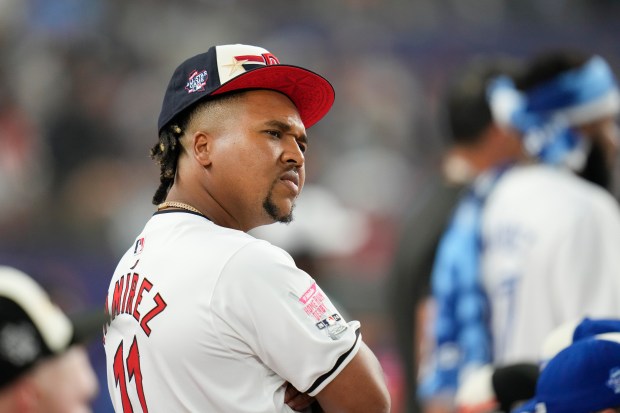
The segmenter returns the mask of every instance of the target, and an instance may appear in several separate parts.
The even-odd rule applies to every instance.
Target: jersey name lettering
[[[105,308],[106,318],[106,325],[104,325],[104,337],[107,332],[107,328],[116,317],[122,314],[126,314],[132,316],[139,324],[146,335],[150,337],[151,331],[149,322],[163,311],[167,305],[159,292],[149,295],[153,298],[144,300],[145,294],[149,293],[154,285],[145,277],[140,281],[140,274],[133,272],[122,276],[115,284],[111,301],[108,307],[108,297],[106,297],[106,304]]]

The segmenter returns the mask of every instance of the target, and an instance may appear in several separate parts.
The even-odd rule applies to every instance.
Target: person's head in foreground
[[[53,304],[45,291],[28,275],[12,267],[0,266],[0,413],[83,413],[91,411],[90,404],[98,392],[98,382],[82,343],[93,336],[96,331],[100,331],[101,323],[91,317],[71,320],[57,307]]]
[[[305,130],[320,120],[330,109],[334,99],[334,92],[330,83],[322,77],[306,69],[280,63],[274,55],[260,47],[236,44],[216,46],[183,62],[175,71],[166,91],[158,123],[159,140],[150,152],[161,168],[160,185],[152,201],[159,209],[180,208],[202,214],[218,225],[244,231],[273,222],[290,222],[295,200],[301,191],[305,180],[305,164],[304,153],[310,144]]]

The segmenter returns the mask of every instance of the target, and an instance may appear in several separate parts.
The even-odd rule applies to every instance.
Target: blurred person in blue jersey
[[[424,190],[416,196],[405,218],[391,266],[387,288],[387,299],[392,320],[398,353],[403,367],[405,391],[405,412],[418,412],[420,408],[416,393],[419,360],[425,350],[424,329],[430,294],[430,280],[438,242],[463,191],[478,174],[494,166],[519,157],[521,153],[521,145],[518,138],[507,136],[501,128],[491,127],[492,115],[484,91],[484,84],[488,78],[507,73],[517,73],[521,63],[511,56],[489,56],[479,56],[456,70],[442,95],[440,125],[446,140],[439,167],[427,181]]]
[[[484,89],[494,125],[519,138],[523,149],[523,160],[494,167],[477,178],[460,201],[440,242],[432,277],[432,288],[437,310],[433,333],[436,347],[419,392],[428,410],[453,411],[455,390],[473,371],[489,363],[499,365],[536,361],[544,337],[554,328],[566,321],[585,314],[597,317],[620,316],[620,306],[614,295],[620,286],[620,280],[615,275],[620,267],[620,257],[613,250],[620,241],[620,212],[616,201],[607,190],[577,175],[594,180],[587,170],[593,147],[600,148],[610,165],[615,155],[617,136],[615,119],[620,109],[620,99],[615,78],[607,62],[602,57],[562,51],[555,53],[547,52],[532,59],[523,74],[513,78],[502,76],[490,79]]]

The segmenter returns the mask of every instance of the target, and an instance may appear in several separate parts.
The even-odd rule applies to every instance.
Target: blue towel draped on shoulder
[[[475,183],[462,197],[453,214],[447,230],[441,238],[436,256],[432,277],[432,289],[437,307],[434,333],[436,347],[434,351],[430,375],[424,377],[419,388],[420,398],[432,397],[444,391],[455,392],[457,387],[460,374],[467,369],[489,363],[492,359],[491,339],[489,325],[489,305],[479,278],[479,261],[482,248],[481,227],[482,212],[486,198],[507,167],[501,167],[478,178]]]

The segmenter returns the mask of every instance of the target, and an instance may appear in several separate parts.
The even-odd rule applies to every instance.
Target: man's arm
[[[345,368],[322,390],[316,395],[316,399],[324,413],[389,413],[391,402],[382,368],[372,351],[362,342],[357,353]]]

